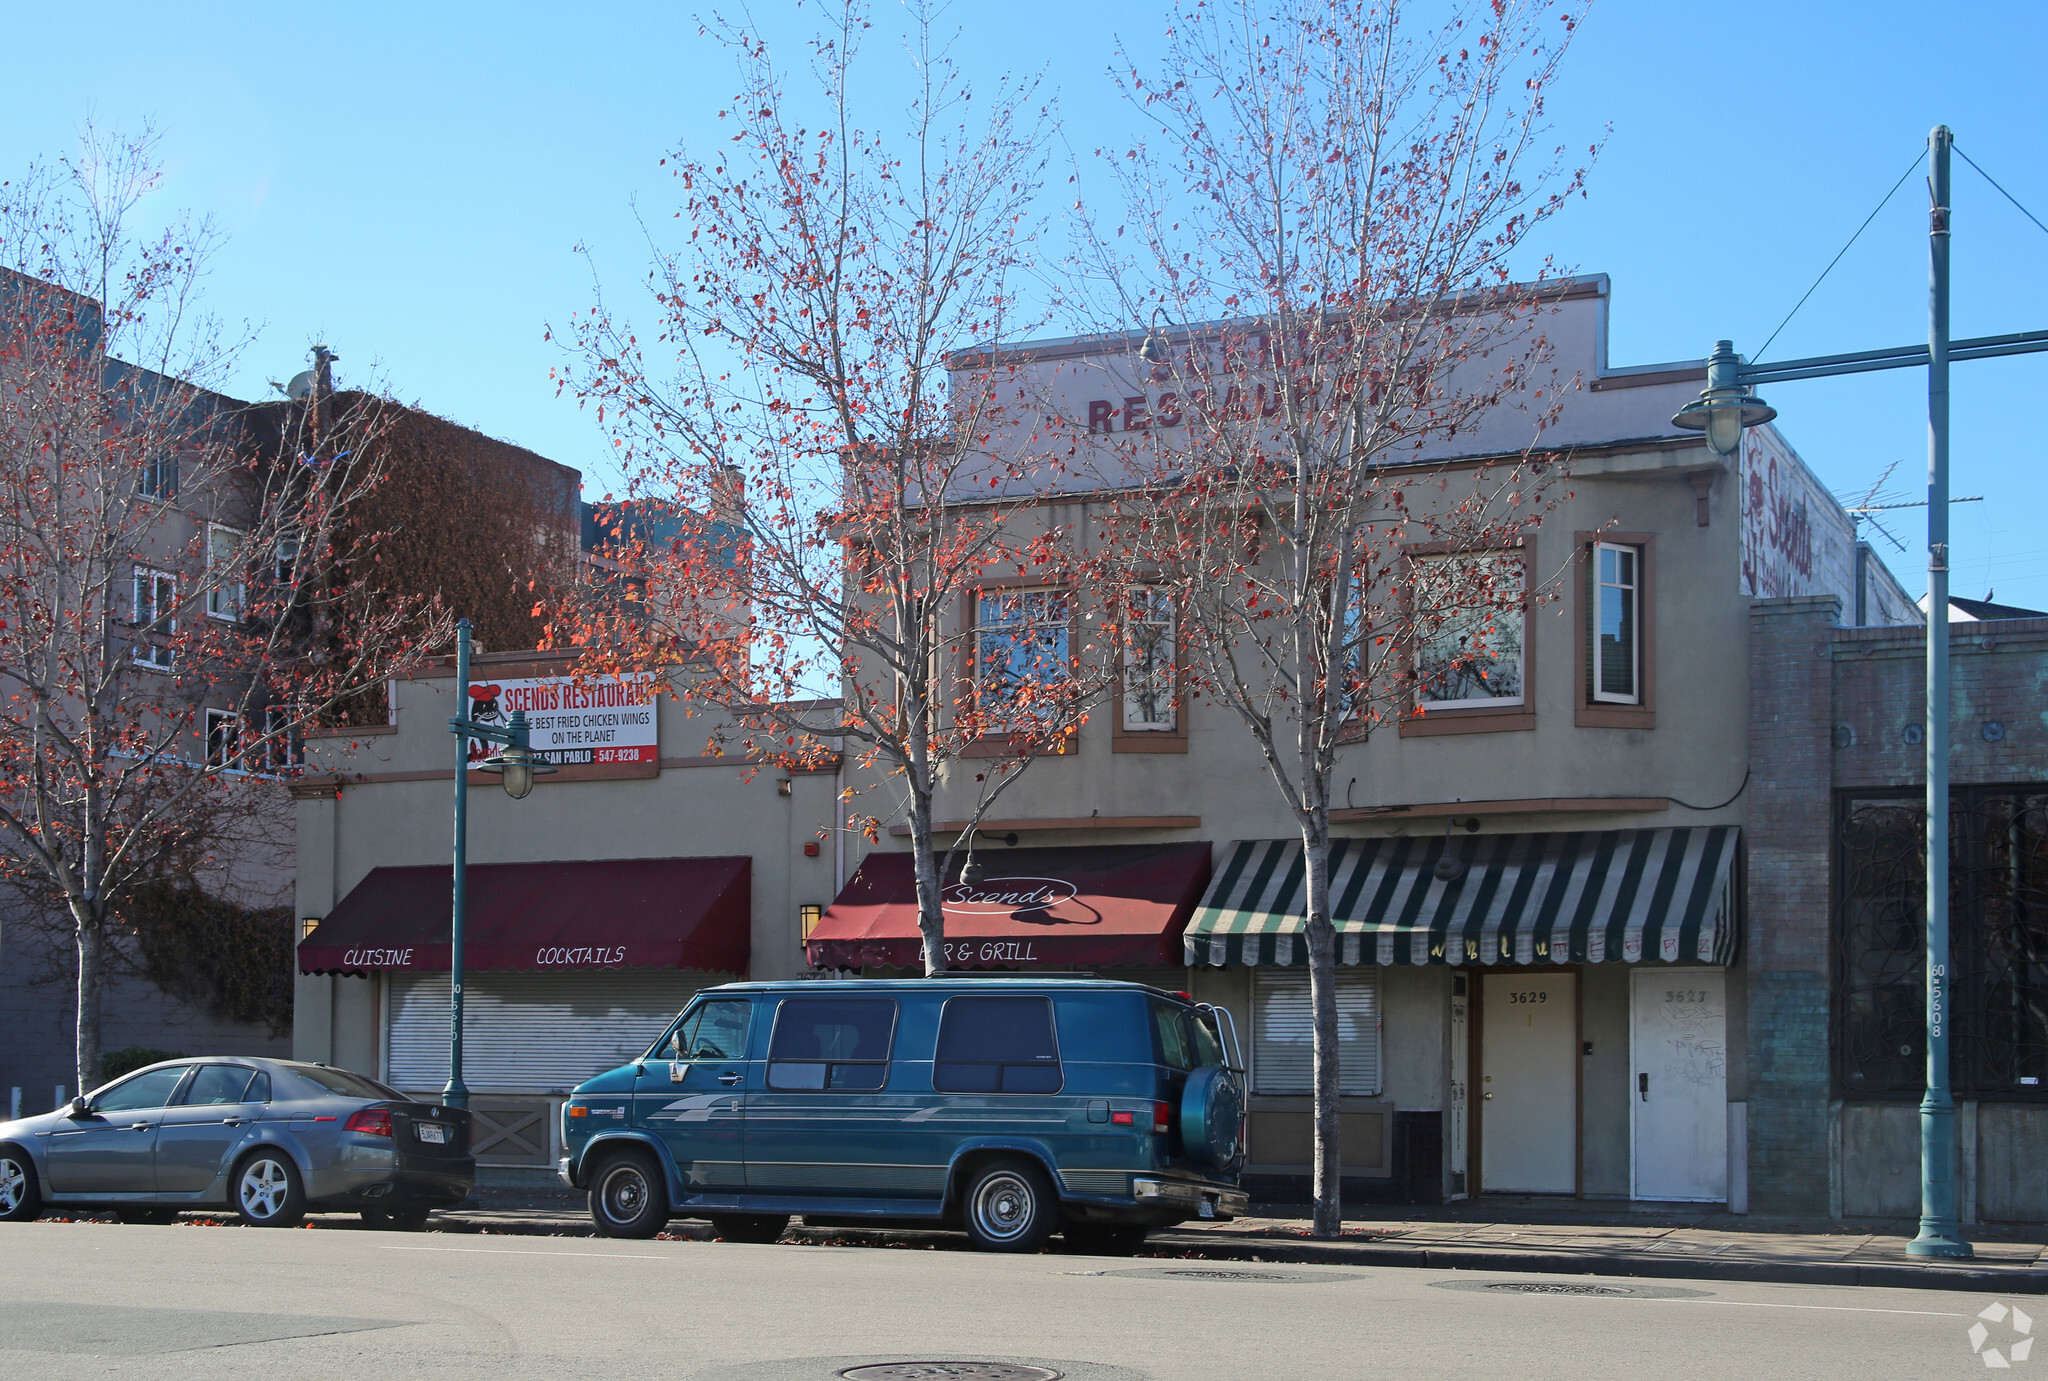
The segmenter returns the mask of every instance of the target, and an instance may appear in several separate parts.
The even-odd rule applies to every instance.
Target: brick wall
[[[1884,1178],[1918,1173],[1908,1162],[1918,1144],[1888,1143],[1879,1163],[1867,1155],[1845,1157],[1839,1195],[1831,1195],[1834,1125],[1831,1059],[1831,835],[1836,794],[1843,789],[1909,789],[1924,786],[1924,743],[1909,742],[1908,730],[1925,724],[1925,628],[1839,628],[1832,596],[1759,601],[1752,607],[1751,778],[1749,797],[1746,948],[1750,1003],[1749,1168],[1751,1209],[1760,1213],[1825,1214],[1832,1198],[1850,1211],[1872,1201]],[[1957,785],[2048,783],[2048,618],[1951,625],[1951,781]],[[2024,1148],[2028,1158],[2048,1158],[2046,1142]]]
[[[1748,1180],[1751,1212],[1825,1215],[1829,1204],[1829,917],[1828,840],[1830,827],[1833,645],[1840,601],[1830,594],[1763,601],[1753,606],[1746,949],[1749,984],[1748,1038],[1750,1051]]]

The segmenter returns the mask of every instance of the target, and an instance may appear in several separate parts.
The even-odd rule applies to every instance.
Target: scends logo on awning
[[[544,947],[536,951],[535,964],[542,967],[565,966],[616,966],[624,963],[627,951],[624,946],[612,947]]]
[[[1044,910],[1074,898],[1079,892],[1075,885],[1062,879],[1021,876],[987,878],[977,885],[959,882],[945,888],[942,894],[943,910],[974,913],[1009,912],[1021,910]]]
[[[397,968],[411,965],[414,951],[411,947],[403,949],[387,948],[361,948],[348,950],[343,953],[343,966],[349,968]]]

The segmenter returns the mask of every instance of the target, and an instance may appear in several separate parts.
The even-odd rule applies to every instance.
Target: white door
[[[1468,1193],[1469,1043],[1469,978],[1458,974],[1455,978],[1450,1017],[1450,1075],[1448,1096],[1447,1163],[1452,1198],[1462,1198]]]
[[[1480,1124],[1482,1171],[1480,1188],[1486,1192],[1568,1194],[1577,1192],[1577,1047],[1576,974],[1520,971],[1484,975],[1483,986]]]
[[[1716,969],[1638,970],[1632,976],[1631,1054],[1634,1086],[1630,1091],[1634,1199],[1718,1202],[1727,1198],[1727,1114],[1725,1048],[1725,971]]]

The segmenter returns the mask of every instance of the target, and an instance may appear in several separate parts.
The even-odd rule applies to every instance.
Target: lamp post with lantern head
[[[522,710],[514,709],[505,728],[486,726],[459,714],[448,721],[457,742],[454,777],[454,829],[452,865],[450,1076],[441,1101],[450,1106],[467,1109],[469,1092],[463,1078],[464,974],[466,903],[467,773],[472,770],[500,775],[505,792],[516,801],[529,795],[536,776],[554,772],[557,768],[530,749],[530,730]],[[472,627],[467,619],[458,621],[455,677],[458,705],[469,689]],[[501,745],[497,753],[471,766],[468,759],[471,738]]]
[[[1708,364],[1708,387],[1672,419],[1675,426],[1702,431],[1715,454],[1732,457],[1739,452],[1742,431],[1777,415],[1752,392],[1754,385],[1923,365],[1928,366],[1928,588],[1925,721],[1925,875],[1926,1089],[1920,1106],[1922,1207],[1919,1232],[1906,1250],[1916,1256],[1959,1258],[1974,1255],[1960,1228],[1955,1172],[1954,1105],[1950,1083],[1949,1034],[1951,1022],[1949,919],[1949,661],[1948,602],[1949,411],[1948,368],[1950,362],[2048,350],[2048,330],[1953,341],[1949,338],[1952,131],[1939,125],[1930,132],[1929,335],[1927,344],[1792,360],[1770,365],[1746,365],[1728,340],[1718,342]]]

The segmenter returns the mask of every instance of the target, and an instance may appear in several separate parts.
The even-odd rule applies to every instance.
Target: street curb
[[[1198,1259],[1390,1267],[1466,1272],[1486,1271],[1783,1284],[1969,1291],[2011,1295],[2048,1295],[2048,1270],[2030,1267],[1967,1267],[1937,1264],[1725,1260],[1640,1253],[1577,1254],[1369,1244],[1326,1244],[1299,1240],[1219,1239],[1170,1232],[1148,1239],[1146,1253],[1154,1259],[1171,1259],[1175,1253]],[[438,1231],[495,1235],[593,1236],[589,1223],[578,1218],[490,1222],[442,1213],[430,1221]],[[854,1241],[882,1245],[913,1242],[933,1234],[861,1228],[797,1229],[801,1245]]]

